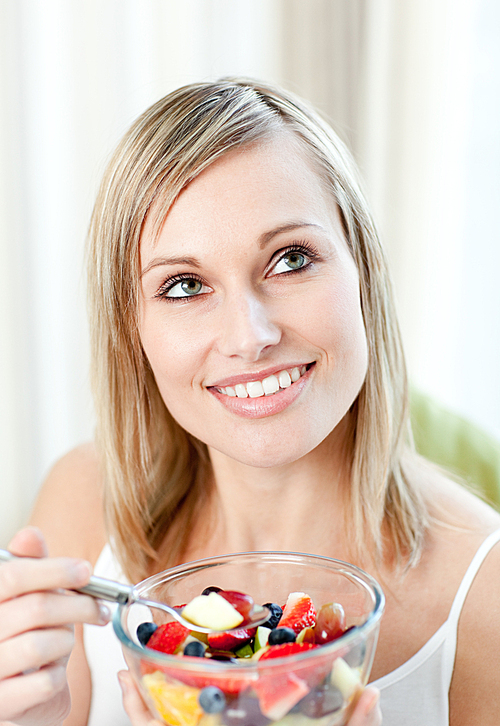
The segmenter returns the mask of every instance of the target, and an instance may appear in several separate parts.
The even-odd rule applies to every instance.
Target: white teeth
[[[279,390],[279,383],[278,379],[275,375],[271,375],[262,381],[263,388],[266,395],[271,395]]]
[[[247,389],[246,389],[245,385],[241,384],[236,384],[235,388],[236,396],[239,397],[244,398],[248,397]]]
[[[286,388],[290,386],[292,382],[290,375],[287,370],[284,370],[279,373],[278,377],[279,383],[281,388]]]
[[[253,381],[246,384],[249,397],[254,398],[264,396],[264,390],[263,385],[261,381]]]
[[[277,392],[280,388],[284,389],[299,380],[300,377],[305,374],[307,370],[306,366],[294,367],[290,372],[285,369],[276,374],[271,375],[261,381],[251,381],[246,384],[237,384],[233,387],[229,386],[217,389],[222,393],[231,397],[237,397],[244,398],[249,397],[253,398],[271,395]]]

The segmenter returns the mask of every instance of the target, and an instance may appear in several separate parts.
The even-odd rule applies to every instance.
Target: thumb
[[[154,719],[151,713],[145,704],[140,694],[135,685],[130,673],[127,671],[119,671],[118,676],[123,695],[123,704],[133,726],[162,726],[158,720]]]
[[[19,556],[38,557],[44,557],[48,556],[48,550],[42,533],[37,527],[29,526],[19,531],[12,539],[7,548],[14,554]]]

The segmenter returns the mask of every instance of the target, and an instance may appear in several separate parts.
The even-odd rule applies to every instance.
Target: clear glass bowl
[[[189,563],[164,571],[141,582],[136,589],[141,597],[162,601],[174,606],[186,603],[210,586],[249,593],[257,603],[273,602],[283,606],[290,592],[305,592],[312,598],[317,610],[325,603],[338,602],[343,606],[349,631],[333,642],[293,656],[264,660],[241,659],[236,663],[211,659],[169,655],[142,647],[136,637],[137,624],[151,620],[159,624],[168,621],[168,615],[137,605],[118,606],[113,621],[114,630],[122,644],[126,661],[146,701],[159,720],[172,726],[264,726],[275,723],[291,726],[341,726],[346,723],[360,693],[367,681],[373,660],[384,603],[384,596],[380,587],[372,577],[353,565],[329,558],[296,553],[276,552],[257,552],[232,554]],[[219,700],[204,710],[199,701],[200,692],[208,686],[217,686]]]

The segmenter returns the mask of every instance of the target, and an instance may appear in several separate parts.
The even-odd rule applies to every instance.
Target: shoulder
[[[497,726],[500,709],[500,693],[498,689],[498,674],[500,670],[500,557],[500,543],[497,542],[485,557],[471,584],[459,618],[456,654],[450,693],[450,725],[455,726],[467,726],[472,723],[480,723],[484,726]],[[489,534],[500,529],[500,514],[462,485],[437,474],[428,482],[433,486],[430,498],[430,512],[434,520],[430,535],[433,569],[436,577],[433,581],[433,592],[448,592],[448,602],[455,593],[478,549]]]
[[[63,555],[86,558],[94,565],[106,540],[103,510],[103,498],[102,477],[98,454],[93,443],[87,443],[73,449],[56,462],[50,471],[40,490],[30,521],[41,529],[47,541],[50,555]]]
[[[471,723],[480,723],[485,726],[497,724],[500,711],[500,693],[498,687],[498,677],[500,667],[500,543],[497,543],[485,558],[472,584],[464,604],[459,622],[458,631],[457,651],[450,695],[450,723],[454,726],[464,726]]]

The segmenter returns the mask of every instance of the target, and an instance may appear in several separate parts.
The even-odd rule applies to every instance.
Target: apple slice
[[[349,700],[355,693],[361,691],[362,685],[360,675],[358,671],[353,669],[339,656],[334,662],[330,678],[330,682],[339,689],[346,700]]]
[[[244,618],[232,604],[215,592],[211,592],[207,595],[201,595],[194,598],[186,605],[182,611],[182,616],[187,620],[196,625],[209,628],[215,631],[223,631],[235,628],[243,622]]]
[[[271,629],[261,626],[259,626],[256,630],[254,645],[254,652],[256,652],[263,648],[267,646],[270,633],[271,633]]]

